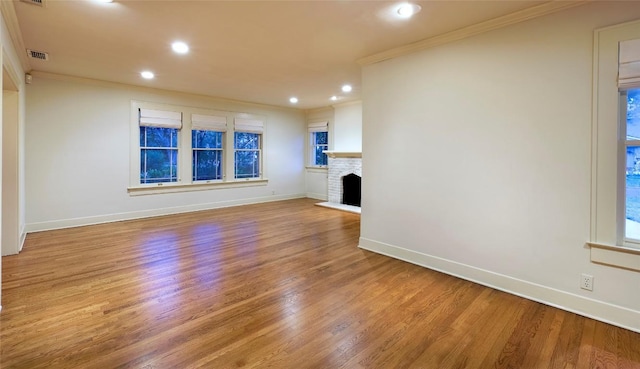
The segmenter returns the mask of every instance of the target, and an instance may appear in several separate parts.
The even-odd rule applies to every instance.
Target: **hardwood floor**
[[[390,258],[358,249],[359,215],[313,206],[314,200],[302,199],[30,234],[22,254],[2,258],[2,311],[0,315],[1,368],[8,368],[372,368],[640,368],[640,334],[615,327]]]

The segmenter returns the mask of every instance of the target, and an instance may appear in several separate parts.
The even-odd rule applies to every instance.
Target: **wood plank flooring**
[[[390,258],[358,249],[359,215],[313,206],[314,200],[302,199],[30,234],[22,254],[2,258],[2,311],[0,315],[1,368],[392,368],[640,368],[640,334],[615,327]]]

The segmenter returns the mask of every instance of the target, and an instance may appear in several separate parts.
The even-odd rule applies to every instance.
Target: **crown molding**
[[[0,1],[0,10],[4,19],[8,32],[21,64],[25,72],[29,72],[31,68],[29,61],[26,54],[26,47],[25,47],[20,28],[13,1],[4,1]]]
[[[350,101],[342,103],[332,105],[333,108],[337,108],[346,106],[357,105],[361,105],[363,101],[359,100],[354,100],[356,101]]]
[[[395,48],[356,60],[359,65],[364,66],[380,62],[386,60],[410,54],[444,44],[467,38],[518,23],[578,6],[586,4],[593,0],[573,0],[571,1],[552,1],[506,15],[440,35]]]
[[[118,82],[116,82],[54,73],[35,70],[28,72],[35,78],[39,78],[66,82],[66,81],[110,88],[125,88],[129,90],[165,95],[166,96],[181,96],[189,98],[199,98],[209,100],[213,102],[233,104],[240,106],[244,106],[259,109],[266,109],[272,111],[276,110],[290,112],[297,112],[303,115],[304,111],[300,109],[275,105],[271,105],[247,101],[236,100],[217,96],[198,94],[183,91],[163,89],[152,87],[135,85]],[[236,113],[240,113],[242,111],[234,111],[226,108],[222,109]]]

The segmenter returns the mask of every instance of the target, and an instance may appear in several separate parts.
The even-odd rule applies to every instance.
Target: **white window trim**
[[[314,157],[315,151],[314,152],[315,145],[312,141],[312,133],[317,132],[327,132],[328,141],[327,150],[329,150],[331,139],[329,130],[330,122],[327,120],[321,120],[317,121],[313,121],[308,123],[307,134],[307,140],[306,161],[305,159],[307,169],[327,170],[329,165],[315,165],[312,161]],[[323,130],[317,129],[317,127],[323,125],[327,128]]]
[[[620,95],[617,84],[618,76],[618,42],[640,37],[640,20],[609,27],[594,31],[592,123],[592,167],[591,216],[590,239],[587,244],[591,249],[591,261],[597,263],[635,270],[640,270],[640,249],[638,244],[625,242],[623,233],[624,211],[624,182],[620,180],[620,152],[621,148],[619,131],[620,117]]]
[[[132,100],[131,105],[130,128],[130,173],[129,186],[127,190],[130,196],[222,189],[239,187],[265,186],[268,182],[266,175],[265,157],[266,139],[266,117],[261,115],[207,109]],[[182,128],[178,133],[178,182],[144,184],[140,184],[139,109],[149,109],[182,112]],[[192,157],[191,146],[192,114],[226,117],[227,121],[227,129],[224,133],[223,154],[223,180],[192,181]],[[260,178],[235,179],[234,172],[234,134],[233,123],[236,118],[262,121],[264,127],[261,135]]]

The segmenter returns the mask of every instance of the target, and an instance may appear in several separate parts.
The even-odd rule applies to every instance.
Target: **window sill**
[[[590,248],[591,253],[590,257],[592,262],[600,264],[608,265],[634,271],[640,271],[640,249],[623,246],[617,246],[594,243],[586,243]]]
[[[225,182],[219,181],[221,182],[180,184],[173,183],[169,184],[161,184],[129,187],[127,190],[130,196],[137,196],[170,193],[185,192],[211,190],[248,187],[263,186],[267,185],[268,179],[254,179],[238,180]]]

